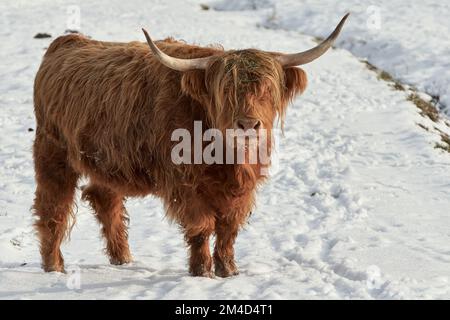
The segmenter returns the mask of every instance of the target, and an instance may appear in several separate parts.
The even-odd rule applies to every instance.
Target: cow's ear
[[[184,73],[181,80],[181,88],[183,93],[198,101],[202,103],[207,99],[207,89],[205,85],[205,70],[192,70]]]
[[[305,89],[307,85],[307,76],[304,70],[300,68],[296,67],[284,68],[285,78],[285,96],[288,101],[293,98],[298,94],[302,94]]]

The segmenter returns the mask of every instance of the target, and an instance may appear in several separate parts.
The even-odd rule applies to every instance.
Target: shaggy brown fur
[[[83,190],[83,198],[90,202],[101,225],[111,263],[120,264],[129,262],[131,258],[127,241],[127,216],[123,203],[125,197],[153,194],[163,199],[168,217],[183,226],[186,241],[190,247],[190,273],[197,276],[211,276],[213,263],[209,249],[210,235],[215,234],[214,262],[216,275],[224,277],[237,274],[233,247],[239,228],[245,221],[254,205],[255,190],[265,177],[260,175],[260,164],[212,165],[176,165],[171,160],[171,151],[176,142],[171,142],[171,133],[178,128],[186,128],[192,132],[195,119],[203,122],[203,129],[216,128],[223,130],[232,127],[238,117],[258,118],[269,132],[277,115],[282,120],[289,100],[305,89],[306,74],[299,68],[282,68],[272,54],[256,50],[226,51],[216,48],[202,48],[167,39],[156,44],[169,55],[182,58],[214,57],[207,70],[182,72],[174,71],[162,65],[152,54],[147,45],[139,42],[117,43],[94,41],[75,33],[57,38],[48,49],[35,79],[34,98],[37,125],[34,153],[37,186],[35,202],[36,227],[40,238],[43,268],[47,271],[64,271],[60,245],[69,229],[75,190],[79,176],[88,176],[91,184]]]

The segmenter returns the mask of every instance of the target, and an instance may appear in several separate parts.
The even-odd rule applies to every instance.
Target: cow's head
[[[211,126],[220,130],[231,129],[240,129],[244,130],[265,128],[271,130],[277,116],[283,121],[286,107],[288,103],[295,95],[304,91],[307,83],[307,78],[305,72],[296,66],[308,63],[320,57],[330,48],[338,36],[349,14],[346,14],[330,36],[316,47],[300,53],[288,54],[269,52],[253,49],[224,51],[209,57],[190,59],[181,59],[169,56],[160,50],[153,42],[147,32],[143,30],[151,50],[161,63],[170,68],[184,73],[182,77],[182,91],[200,102],[205,106]]]

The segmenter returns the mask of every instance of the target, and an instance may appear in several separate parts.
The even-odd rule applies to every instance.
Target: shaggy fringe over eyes
[[[280,64],[275,60],[271,54],[259,51],[251,50],[231,51],[219,56],[210,66],[206,72],[205,81],[211,99],[210,104],[213,110],[207,110],[210,114],[210,119],[214,122],[218,115],[223,114],[225,106],[232,109],[225,111],[235,117],[237,113],[237,108],[242,105],[244,99],[249,95],[261,97],[269,91],[271,102],[282,123],[285,115],[285,98],[282,90],[285,86],[284,72]],[[213,123],[214,126],[218,124]]]

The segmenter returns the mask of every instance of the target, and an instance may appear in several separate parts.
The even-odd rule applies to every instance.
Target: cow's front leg
[[[215,275],[222,277],[227,277],[239,274],[235,261],[234,256],[234,246],[235,240],[237,236],[239,228],[239,222],[234,219],[229,219],[224,218],[216,221],[216,226],[215,230],[216,234],[216,239],[214,251],[214,255]]]
[[[209,240],[212,230],[207,230],[195,235],[191,235],[187,234],[186,239],[189,246],[190,253],[189,266],[189,271],[191,275],[195,276],[212,277],[212,260],[209,247]]]
[[[189,196],[179,197],[181,200],[173,201],[168,201],[167,209],[168,215],[177,218],[184,231],[184,238],[188,246],[189,254],[189,273],[194,276],[212,277],[212,260],[209,245],[209,238],[214,231],[216,218],[212,210],[195,196]]]

